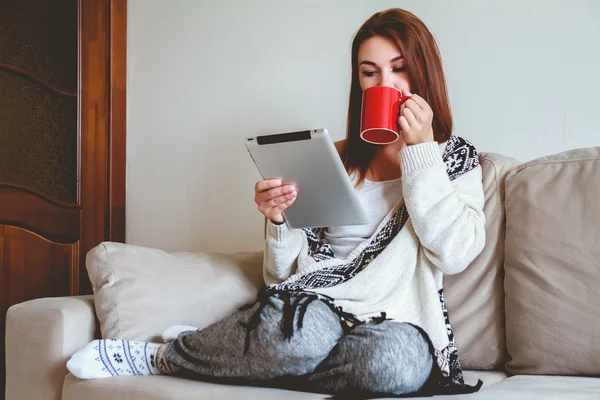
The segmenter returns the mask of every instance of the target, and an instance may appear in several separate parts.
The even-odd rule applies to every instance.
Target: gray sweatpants
[[[333,394],[354,393],[406,394],[418,391],[427,381],[432,371],[433,361],[429,343],[417,328],[411,325],[387,320],[365,323],[346,330],[340,316],[325,302],[317,300],[292,308],[289,303],[275,297],[269,297],[246,310],[237,312],[201,330],[182,332],[176,341],[168,344],[163,354],[168,361],[202,377],[254,383],[305,391]]]

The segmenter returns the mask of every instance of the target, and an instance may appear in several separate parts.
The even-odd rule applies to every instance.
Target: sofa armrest
[[[93,295],[72,297],[46,298],[33,300],[14,305],[9,308],[6,317],[6,400],[34,399],[39,400],[61,400],[63,383],[67,373],[66,362],[76,351],[82,348],[94,338],[96,320],[94,310]]]

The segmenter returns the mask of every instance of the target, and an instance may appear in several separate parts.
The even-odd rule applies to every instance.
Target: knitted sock
[[[163,352],[166,345],[162,344],[133,341],[128,341],[109,339],[93,340],[82,349],[75,353],[67,363],[68,370],[75,376],[81,379],[94,379],[115,376],[138,375],[167,375],[176,372],[179,368],[169,363],[163,356]]]
[[[183,325],[175,325],[166,329],[161,335],[164,342],[166,343],[175,341],[178,337],[180,333],[190,331],[196,331],[199,329],[193,326]]]

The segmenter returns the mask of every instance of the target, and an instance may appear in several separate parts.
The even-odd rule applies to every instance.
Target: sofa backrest
[[[600,147],[570,151],[531,161],[520,166],[509,174],[506,180],[506,240],[505,273],[507,348],[510,358],[506,367],[509,373],[600,375],[600,242]]]
[[[504,181],[508,172],[520,164],[517,160],[499,154],[489,153],[481,153],[480,160],[482,169],[485,200],[484,211],[486,218],[486,244],[482,252],[463,273],[444,277],[444,288],[450,321],[454,332],[463,368],[491,370],[504,368],[505,358],[504,296],[503,283],[505,214],[504,203]]]

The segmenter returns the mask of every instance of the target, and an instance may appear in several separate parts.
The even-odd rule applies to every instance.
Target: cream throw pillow
[[[128,340],[159,341],[162,331],[172,325],[180,324],[205,327],[255,299],[257,292],[262,285],[262,252],[249,252],[229,254],[191,253],[169,253],[161,250],[113,242],[104,242],[92,249],[86,256],[86,265],[94,291],[95,306],[100,325],[102,337]]]

